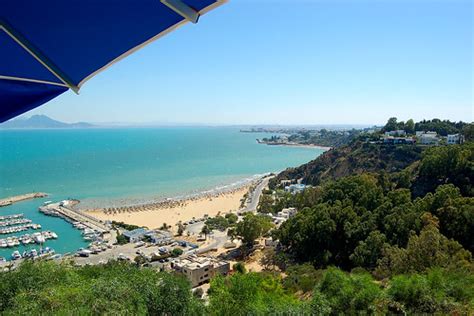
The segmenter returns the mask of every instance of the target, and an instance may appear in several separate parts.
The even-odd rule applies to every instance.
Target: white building
[[[298,184],[292,184],[288,186],[285,186],[285,191],[293,194],[300,193],[304,191],[306,187],[306,185],[300,183]]]
[[[131,244],[139,241],[145,236],[145,234],[149,231],[143,228],[139,228],[131,231],[127,231],[123,232],[123,236],[125,236]]]
[[[438,133],[429,131],[421,134],[420,133],[419,140],[420,138],[420,143],[426,145],[438,145],[439,141],[439,139],[437,134]]]
[[[215,258],[198,256],[193,255],[183,259],[179,259],[171,263],[171,267],[175,269],[177,272],[181,273],[186,276],[191,283],[193,288],[194,287],[201,285],[208,281],[214,276],[219,274],[224,275],[228,274],[230,270],[230,263],[225,261],[221,261]]]
[[[458,133],[459,134],[448,134],[447,137],[447,144],[461,144],[463,141],[463,136]]]
[[[161,230],[153,230],[155,231],[150,231],[145,234],[145,236],[149,237],[150,241],[155,244],[160,245],[165,245],[169,244],[173,242],[173,236],[170,232]]]
[[[283,218],[288,219],[296,214],[297,210],[296,208],[285,208],[281,211],[277,213],[277,217],[279,217]]]

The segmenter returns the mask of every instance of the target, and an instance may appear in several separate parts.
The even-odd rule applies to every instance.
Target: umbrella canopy
[[[3,0],[0,9],[0,123],[36,107],[71,89],[77,93],[82,85],[89,79],[114,63],[187,22],[198,23],[199,16],[225,2],[225,0],[43,0]]]

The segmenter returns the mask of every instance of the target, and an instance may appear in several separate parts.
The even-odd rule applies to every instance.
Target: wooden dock
[[[29,193],[21,195],[14,196],[1,199],[0,200],[0,207],[2,207],[10,205],[17,202],[28,200],[36,198],[41,198],[46,197],[49,195],[48,194],[40,192],[32,192],[34,193]]]

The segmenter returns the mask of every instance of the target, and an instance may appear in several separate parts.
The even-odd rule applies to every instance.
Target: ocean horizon
[[[130,128],[14,130],[0,130],[0,198],[35,191],[50,193],[50,199],[76,198],[86,203],[105,205],[120,203],[125,199],[136,201],[154,200],[199,192],[253,178],[263,174],[280,171],[288,167],[294,167],[309,161],[320,155],[324,150],[317,148],[270,146],[255,143],[257,138],[261,138],[264,134],[250,133],[240,133],[237,128],[227,127],[162,127],[158,128]]]

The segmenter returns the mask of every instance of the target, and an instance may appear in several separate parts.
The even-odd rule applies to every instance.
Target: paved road
[[[194,235],[198,235],[200,234],[205,223],[203,220],[202,222],[198,222],[193,224],[187,224],[189,225],[185,226],[186,230],[190,232],[190,233]]]
[[[211,235],[207,238],[209,238],[214,241],[213,242],[207,246],[196,249],[196,252],[199,254],[207,252],[213,249],[216,249],[223,248],[224,244],[228,241],[228,239],[226,231],[222,232],[215,230],[214,230],[212,235]]]
[[[257,208],[260,197],[262,193],[263,189],[267,187],[269,180],[273,177],[265,177],[267,178],[263,178],[261,182],[260,182],[252,193],[250,197],[249,196],[250,201],[247,205],[243,210],[246,211],[250,211],[255,212]]]

